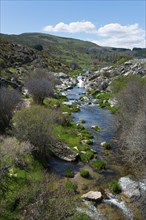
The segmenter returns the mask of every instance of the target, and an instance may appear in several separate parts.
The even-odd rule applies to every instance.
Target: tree
[[[28,80],[26,84],[25,85],[25,86],[28,90],[32,96],[35,103],[38,104],[42,104],[45,97],[49,96],[53,96],[53,89],[51,84],[47,79],[43,78],[41,79],[32,79]]]
[[[34,144],[34,151],[41,155],[46,156],[47,156],[50,151],[49,146],[53,144],[56,140],[53,130],[54,120],[51,110],[50,111],[41,106],[34,106],[28,109],[24,109],[18,112],[16,112],[13,118],[13,132],[17,138],[21,141],[29,141],[33,146]]]
[[[134,78],[129,81],[123,90],[119,92],[118,96],[117,96],[120,109],[118,116],[119,128],[119,145],[121,146],[120,151],[120,155],[122,152],[122,158],[125,163],[130,166],[136,176],[139,176],[146,177],[145,167],[146,165],[146,153],[145,155],[146,147],[146,85],[145,81],[137,77],[134,80]]]
[[[32,95],[33,99],[36,104],[43,104],[43,102],[44,98],[49,96],[53,96],[54,92],[54,87],[56,83],[56,79],[55,78],[51,73],[49,74],[44,70],[37,69],[26,82],[25,85],[25,86],[28,90],[31,95]]]
[[[0,130],[1,132],[5,132],[6,128],[8,128],[10,125],[10,121],[12,117],[14,111],[16,107],[21,100],[20,95],[17,90],[11,89],[10,89],[3,87],[0,90]]]

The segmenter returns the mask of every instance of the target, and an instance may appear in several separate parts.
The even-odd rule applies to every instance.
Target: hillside
[[[79,66],[84,67],[91,66],[93,67],[95,65],[108,63],[115,62],[123,57],[130,57],[136,56],[141,57],[145,56],[144,50],[140,48],[136,48],[132,51],[128,49],[106,47],[102,47],[90,42],[76,39],[59,37],[47,34],[37,33],[22,33],[24,34],[16,35],[9,35],[1,34],[1,38],[12,42],[13,43],[21,44],[35,49],[41,53],[44,57],[50,59],[53,57],[53,59],[62,61],[67,65],[72,65],[70,64],[75,63]]]
[[[19,35],[12,35],[0,34],[0,60],[1,82],[7,80],[11,84],[21,84],[21,81],[36,68],[41,68],[46,69],[51,72],[64,72],[70,75],[76,75],[84,69],[88,70],[92,70],[97,69],[98,65],[102,67],[113,64],[119,64],[132,58],[137,57],[146,57],[145,49],[138,48],[134,48],[132,51],[128,49],[106,47],[102,47],[90,42],[76,39],[59,37],[47,34],[37,33],[24,33]]]

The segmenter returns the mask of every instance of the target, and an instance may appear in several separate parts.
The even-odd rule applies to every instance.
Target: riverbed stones
[[[120,186],[122,190],[122,194],[127,198],[130,200],[129,201],[136,199],[140,197],[140,193],[139,186],[138,182],[132,180],[128,177],[121,177],[119,181]]]
[[[97,201],[101,201],[102,200],[102,196],[101,192],[97,191],[91,191],[87,192],[87,193],[82,195],[81,198],[83,199]]]

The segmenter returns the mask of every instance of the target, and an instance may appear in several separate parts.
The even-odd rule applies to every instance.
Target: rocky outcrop
[[[144,60],[131,60],[121,65],[117,66],[110,66],[102,68],[89,74],[87,78],[86,76],[85,83],[85,88],[89,91],[95,90],[100,91],[110,91],[110,85],[113,79],[114,79],[120,76],[136,75],[143,77],[146,77],[146,60],[142,59]]]
[[[101,192],[97,191],[91,191],[87,192],[87,193],[82,195],[81,198],[83,199],[97,201],[101,201],[102,200],[102,196]]]
[[[75,161],[77,158],[78,154],[74,151],[68,147],[68,146],[61,142],[56,142],[56,144],[51,146],[51,148],[50,148],[53,154],[59,158],[66,161]]]
[[[119,181],[120,187],[121,185],[122,193],[126,198],[127,198],[131,200],[135,199],[140,197],[140,194],[139,183],[130,179],[129,177],[121,177]]]

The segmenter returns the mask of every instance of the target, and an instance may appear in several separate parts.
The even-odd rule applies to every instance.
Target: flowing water
[[[82,125],[93,134],[93,145],[90,147],[96,151],[99,159],[105,159],[109,164],[107,167],[106,171],[98,173],[93,171],[89,165],[85,165],[80,162],[66,162],[55,158],[55,159],[50,160],[50,167],[52,167],[52,171],[62,176],[68,167],[76,173],[75,180],[81,187],[81,193],[83,193],[82,188],[84,184],[86,191],[88,187],[91,190],[96,189],[99,185],[99,187],[109,182],[114,179],[118,179],[122,175],[121,172],[126,172],[122,170],[123,166],[117,164],[116,157],[113,152],[114,152],[114,146],[112,140],[114,137],[115,128],[114,121],[114,115],[110,111],[105,109],[101,109],[92,97],[87,97],[83,82],[82,77],[78,78],[79,83],[72,89],[68,90],[65,92],[68,98],[69,102],[74,103],[78,103],[78,102],[82,96],[82,100],[80,104],[80,112],[73,113],[73,120],[78,123],[80,123],[80,120],[85,120],[86,123]],[[108,211],[108,218],[104,218],[100,212],[96,207],[91,204],[86,204],[86,208],[82,208],[78,207],[78,210],[87,214],[93,219],[98,219],[96,220],[105,219],[111,219],[115,220],[117,219],[121,220],[126,219],[133,219],[131,211],[126,207],[125,203],[115,198],[108,197],[107,199],[103,201],[104,206],[104,210],[109,209],[108,207],[109,205],[112,211]],[[92,175],[92,178],[88,180],[84,180],[80,177],[79,172],[80,168],[84,168],[90,170],[90,174]],[[104,140],[111,144],[112,148],[110,155],[106,155],[103,151],[103,146],[102,148],[101,144]],[[91,126],[100,126],[100,132],[95,131]],[[115,207],[121,210],[121,212],[116,211]],[[112,212],[113,217],[109,217]]]

